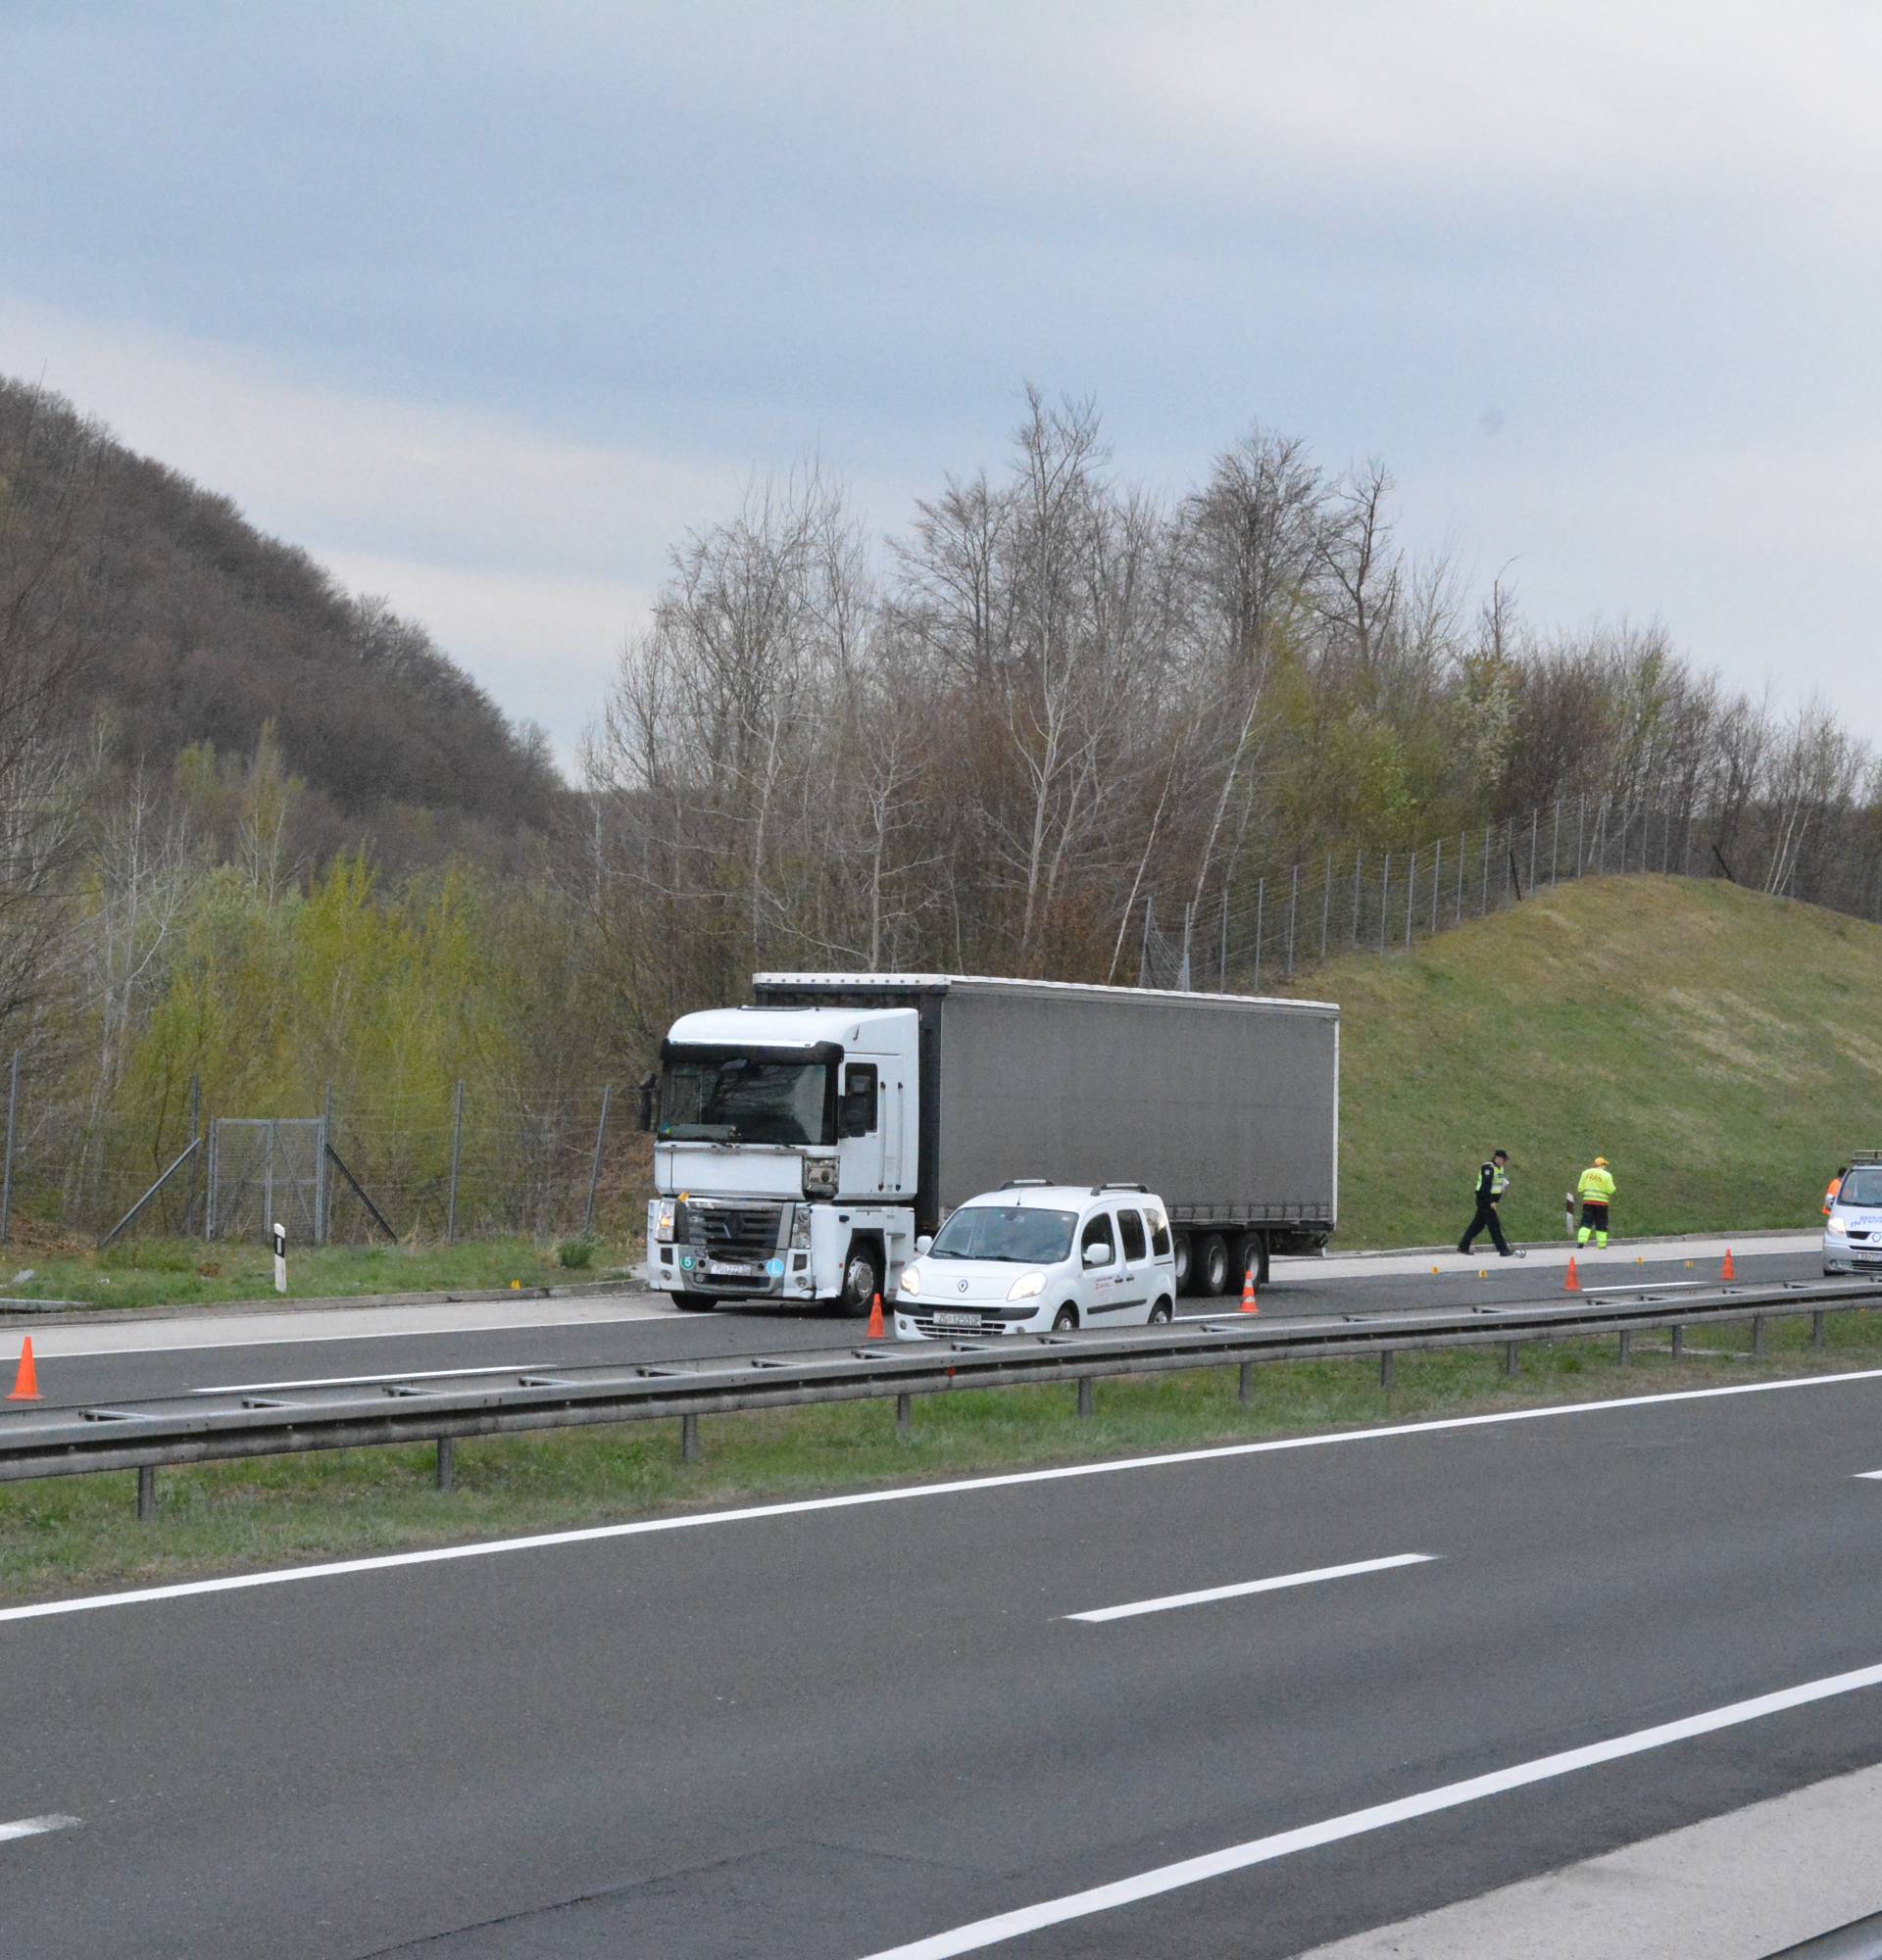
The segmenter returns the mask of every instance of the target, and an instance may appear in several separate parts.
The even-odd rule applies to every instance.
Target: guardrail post
[[[142,1465],[137,1471],[137,1517],[140,1524],[154,1521],[156,1514],[155,1467]]]
[[[1245,1407],[1251,1405],[1253,1398],[1253,1391],[1254,1362],[1244,1362],[1240,1365],[1238,1392],[1240,1404]]]
[[[906,1393],[897,1395],[896,1403],[896,1430],[899,1438],[908,1438],[912,1432],[912,1396]]]
[[[1622,1330],[1618,1337],[1618,1365],[1625,1367],[1631,1365],[1632,1353],[1632,1330]]]
[[[435,1481],[437,1490],[442,1493],[450,1493],[454,1488],[455,1464],[455,1438],[442,1437],[437,1440]]]
[[[1504,1372],[1507,1377],[1514,1377],[1519,1371],[1519,1344],[1512,1340],[1506,1344],[1506,1348]]]
[[[1671,1352],[1674,1358],[1682,1357],[1684,1351],[1686,1329],[1683,1324],[1675,1324],[1671,1330]]]
[[[1826,1345],[1826,1312],[1818,1311],[1812,1314],[1811,1339],[1811,1347],[1821,1348]]]
[[[1393,1389],[1395,1372],[1395,1351],[1388,1348],[1382,1351],[1380,1357],[1380,1387],[1388,1394]]]
[[[1081,1421],[1090,1419],[1093,1413],[1094,1400],[1092,1380],[1089,1376],[1080,1378],[1078,1384],[1077,1406],[1077,1416]]]
[[[1763,1357],[1765,1350],[1765,1322],[1763,1316],[1755,1316],[1752,1325],[1753,1340],[1752,1350],[1754,1358]]]
[[[697,1415],[686,1414],[681,1417],[681,1459],[683,1463],[697,1463],[700,1459],[700,1450]]]

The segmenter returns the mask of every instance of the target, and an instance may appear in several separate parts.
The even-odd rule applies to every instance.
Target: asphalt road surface
[[[47,1326],[23,1318],[0,1329],[0,1368],[11,1362],[25,1334],[33,1334],[44,1408],[232,1388],[258,1389],[475,1368],[540,1368],[815,1349],[861,1339],[863,1325],[792,1308],[721,1309],[706,1314],[682,1313],[657,1295],[616,1296],[568,1300],[496,1302],[268,1316],[266,1323],[228,1315],[154,1319],[143,1325]],[[1331,1262],[1333,1277],[1307,1260],[1279,1262],[1260,1304],[1265,1316],[1394,1312],[1561,1298],[1562,1269],[1541,1259],[1482,1261],[1446,1256]],[[1641,1284],[1700,1285],[1717,1280],[1719,1254],[1659,1247],[1641,1254],[1622,1249],[1585,1261],[1582,1276],[1592,1299],[1605,1288]],[[1809,1251],[1739,1253],[1737,1275],[1747,1282],[1820,1278],[1820,1260]],[[1235,1303],[1183,1300],[1181,1315],[1217,1317]],[[244,1339],[244,1328],[263,1325],[266,1339]]]
[[[678,1960],[925,1960],[982,1950],[1024,1960],[1281,1957],[1882,1761],[1882,1377],[1863,1374],[1225,1449],[680,1519],[117,1601],[0,1613],[0,1954],[494,1960],[656,1954]]]

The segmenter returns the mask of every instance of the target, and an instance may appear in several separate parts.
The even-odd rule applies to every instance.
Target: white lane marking
[[[1686,1282],[1661,1282],[1644,1281],[1622,1285],[1585,1287],[1580,1290],[1585,1294],[1659,1292],[1706,1287],[1716,1287],[1720,1284],[1715,1280]]]
[[[958,1480],[945,1483],[897,1487],[403,1552],[0,1608],[0,1623],[134,1605],[342,1576],[778,1518],[1247,1457],[1455,1432],[1492,1426],[1801,1389],[1821,1389],[1882,1380],[1882,1368],[1656,1394],[1641,1396],[1529,1408],[1352,1431],[1343,1431]]]
[[[1408,1796],[1147,1871],[1136,1876],[982,1920],[867,1956],[867,1960],[941,1960],[984,1949],[1046,1928],[1137,1902],[1189,1886],[1588,1769],[1756,1721],[1812,1703],[1882,1685],[1882,1665],[1821,1679]]]
[[[1864,1473],[1856,1473],[1857,1480],[1882,1481],[1882,1470]]]
[[[1368,1574],[1433,1561],[1434,1554],[1398,1554],[1370,1560],[1273,1577],[1066,1615],[1065,1619],[1085,1623],[1102,1623],[1190,1606]]]
[[[187,1393],[197,1396],[352,1386],[366,1386],[424,1380],[539,1372],[552,1364],[506,1364],[500,1365],[333,1378],[326,1378],[197,1388]]]
[[[276,1346],[305,1346],[396,1339],[411,1340],[436,1339],[467,1334],[535,1332],[571,1328],[606,1328],[615,1324],[664,1321],[672,1316],[672,1310],[630,1309],[569,1320],[513,1319],[498,1323],[318,1334],[252,1337],[106,1348],[78,1348],[40,1352],[40,1358],[82,1360],[127,1356],[160,1357],[166,1354]],[[55,1341],[59,1335],[75,1330],[69,1327],[45,1330]],[[20,1331],[34,1332],[28,1326]]]
[[[51,1814],[0,1823],[0,1842],[44,1834],[77,1826],[81,1820],[74,1816]]]

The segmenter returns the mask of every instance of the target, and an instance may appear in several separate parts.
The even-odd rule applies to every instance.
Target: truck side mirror
[[[638,1090],[638,1117],[640,1130],[644,1133],[651,1133],[656,1126],[657,1110],[657,1076],[651,1072],[641,1080]]]

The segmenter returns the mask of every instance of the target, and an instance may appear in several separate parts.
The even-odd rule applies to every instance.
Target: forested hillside
[[[164,770],[191,746],[246,758],[269,726],[308,794],[299,820],[357,834],[361,818],[391,826],[398,806],[474,818],[502,830],[548,821],[558,783],[540,739],[514,731],[483,691],[433,645],[421,625],[397,617],[380,602],[347,595],[304,551],[258,533],[227,500],[115,443],[65,404],[20,382],[0,381],[0,592],[13,592],[43,563],[61,582],[55,601],[41,610],[40,628],[65,654],[67,711],[91,720],[111,760]]]

